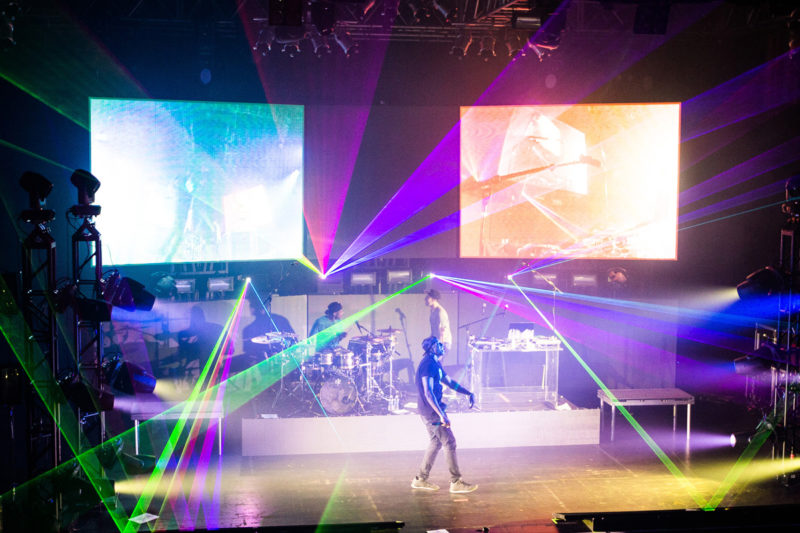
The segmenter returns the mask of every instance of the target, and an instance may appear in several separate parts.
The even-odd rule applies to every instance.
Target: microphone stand
[[[403,329],[404,338],[407,349],[409,359],[413,361],[411,349],[408,339],[407,329],[406,322],[406,317],[403,313],[399,315],[402,331]]]
[[[536,270],[533,270],[534,275],[540,279],[544,281],[551,286],[553,290],[552,293],[553,300],[552,307],[552,316],[553,314],[552,327],[554,333],[555,333],[556,317],[555,308],[556,310],[556,293],[560,293],[563,294],[563,291],[558,288],[552,281],[545,276],[540,273]]]

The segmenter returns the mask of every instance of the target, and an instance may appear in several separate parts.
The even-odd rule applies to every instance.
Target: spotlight
[[[94,176],[86,170],[78,169],[73,172],[70,179],[71,183],[77,188],[77,205],[70,208],[69,212],[75,216],[86,217],[91,217],[99,215],[101,210],[100,206],[92,205],[95,200],[95,194],[100,186],[100,181]]]
[[[789,53],[790,57],[793,57],[796,53],[798,48],[800,48],[800,8],[796,8],[791,13],[787,22],[787,28],[789,31],[789,40],[788,44],[790,52]]]
[[[148,394],[154,391],[156,383],[156,378],[147,372],[140,366],[133,363],[122,360],[121,354],[114,354],[103,362],[102,366],[104,371],[106,380],[112,388],[122,393],[132,395],[137,393]]]
[[[507,36],[505,44],[508,51],[509,57],[516,57],[518,54],[525,55],[524,49],[525,50],[524,46],[520,37],[516,32]]]
[[[456,40],[450,50],[450,54],[456,56],[460,59],[464,57],[468,52],[469,49],[473,42],[471,34],[467,33],[462,33]]]
[[[392,285],[406,285],[411,283],[412,279],[412,274],[411,270],[387,270],[387,284]]]
[[[77,371],[73,370],[66,373],[63,377],[58,380],[58,384],[62,389],[66,398],[82,411],[89,412],[99,412],[112,410],[114,405],[114,395],[101,386],[99,389],[90,383],[84,378]]]
[[[737,287],[737,292],[740,299],[744,300],[775,295],[781,292],[785,287],[785,281],[783,275],[774,268],[770,266],[760,269],[748,275]]]
[[[313,52],[317,57],[321,57],[325,53],[331,53],[332,51],[326,37],[318,32],[312,32],[309,37],[313,48]]]
[[[344,52],[345,57],[349,58],[354,54],[358,53],[358,44],[354,42],[350,34],[343,30],[338,29],[334,34],[334,38],[336,42]]]
[[[191,294],[195,292],[195,279],[176,279],[175,282],[175,288],[176,294]]]
[[[350,283],[351,287],[370,287],[376,285],[376,272],[352,272],[350,278]]]
[[[154,273],[151,279],[155,281],[153,291],[155,296],[163,298],[172,298],[176,293],[176,281],[171,275],[163,273]]]
[[[234,287],[234,282],[232,277],[225,277],[223,278],[212,278],[208,279],[207,284],[207,290],[210,292],[226,292],[233,291]]]
[[[785,203],[782,204],[781,209],[784,214],[791,216],[800,216],[800,174],[789,178],[785,184]]]
[[[118,307],[128,311],[143,310],[147,311],[151,310],[155,302],[155,296],[147,291],[142,284],[137,281],[127,277],[120,277],[119,272],[115,270],[106,274],[101,281],[101,291],[103,299],[114,307]]]
[[[46,198],[52,190],[53,186],[51,182],[38,173],[27,171],[21,176],[19,183],[29,196],[29,209],[25,210],[21,213],[20,218],[26,222],[39,224],[51,221],[55,218],[55,214],[53,210],[45,209],[46,203]]]
[[[259,32],[255,42],[252,47],[254,52],[260,52],[262,56],[266,56],[267,52],[271,51],[273,42],[275,41],[276,35],[275,29],[270,26],[258,30]]]
[[[29,193],[29,207],[32,209],[43,209],[46,204],[46,198],[52,190],[53,184],[42,175],[31,171],[25,171],[20,179],[20,184],[25,191]]]
[[[292,41],[294,42],[284,43],[281,50],[282,53],[288,53],[289,57],[293,58],[300,53],[300,41]]]
[[[409,10],[414,21],[418,23],[425,19],[430,18],[430,13],[428,9],[422,4],[421,0],[408,0],[407,5],[408,10]]]
[[[479,51],[479,56],[487,63],[491,57],[495,57],[496,55],[495,47],[496,41],[495,36],[487,35],[481,38],[481,47]]]
[[[749,376],[761,374],[769,371],[770,365],[763,359],[751,355],[747,355],[734,360],[734,369],[736,374]]]
[[[441,15],[445,22],[451,22],[457,18],[458,14],[458,9],[456,5],[450,0],[433,0],[432,4],[434,9]]]
[[[523,30],[537,30],[541,27],[542,21],[540,17],[532,13],[526,13],[522,14],[514,13],[511,20],[512,24],[512,28]]]

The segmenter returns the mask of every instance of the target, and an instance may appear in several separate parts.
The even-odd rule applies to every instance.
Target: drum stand
[[[388,385],[385,392],[375,378],[372,367],[373,363],[371,358],[372,352],[372,348],[368,344],[365,356],[367,362],[362,366],[366,368],[365,387],[366,385],[365,396],[365,400],[370,401],[375,397],[388,401],[388,411],[395,411],[399,409],[399,396],[393,384],[393,366],[392,357],[393,348],[391,346],[388,354],[389,368],[389,372]]]

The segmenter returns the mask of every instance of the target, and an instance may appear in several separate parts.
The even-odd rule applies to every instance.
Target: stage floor
[[[413,491],[409,485],[417,469],[423,450],[365,453],[244,457],[230,445],[221,458],[212,457],[209,469],[191,466],[168,494],[166,477],[149,511],[160,517],[147,525],[158,530],[182,530],[403,521],[403,531],[416,532],[445,529],[451,532],[479,531],[484,527],[493,532],[556,532],[551,520],[554,513],[633,511],[696,508],[716,494],[721,496],[719,506],[748,506],[798,503],[798,489],[779,484],[769,460],[769,444],[763,447],[756,457],[726,489],[724,482],[742,451],[724,443],[731,429],[713,428],[725,419],[699,404],[693,426],[692,447],[687,454],[683,432],[672,435],[671,408],[632,411],[672,464],[670,469],[627,423],[619,423],[615,442],[590,445],[521,447],[486,449],[460,449],[459,458],[465,481],[480,484],[476,493],[456,495],[448,493],[445,458],[440,455],[430,479],[444,487],[438,492]],[[92,524],[85,523],[79,531],[92,531]],[[728,427],[738,419],[728,417]]]

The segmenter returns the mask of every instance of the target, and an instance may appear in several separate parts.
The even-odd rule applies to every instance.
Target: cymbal
[[[260,336],[252,337],[251,342],[258,344],[271,344],[274,342],[280,342],[283,338],[281,334],[277,332],[271,332]]]
[[[386,328],[388,329],[379,329],[378,332],[384,334],[393,335],[402,332],[402,330],[398,329],[390,328]]]

